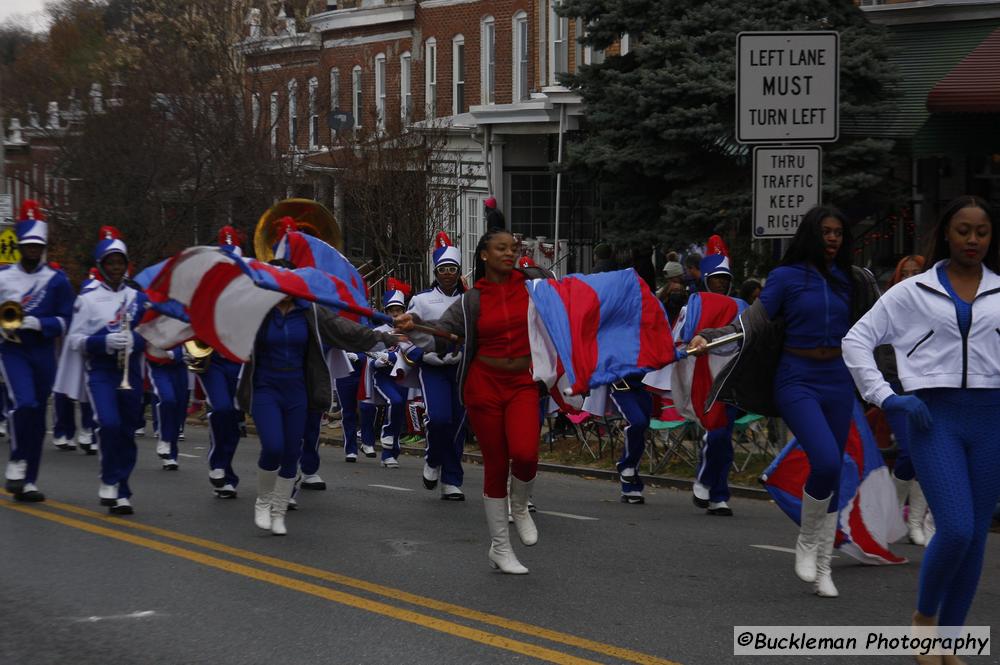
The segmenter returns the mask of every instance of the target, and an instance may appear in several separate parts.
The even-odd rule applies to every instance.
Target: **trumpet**
[[[132,349],[131,340],[127,347],[119,353],[119,362],[123,370],[122,380],[118,388],[120,390],[132,390],[129,380],[129,362]],[[126,308],[123,319],[122,330],[131,333],[131,317],[126,304]]]
[[[20,343],[21,341],[16,331],[21,327],[23,316],[23,308],[19,302],[11,300],[0,303],[0,338],[6,341],[14,343]]]
[[[186,364],[190,371],[199,374],[204,373],[208,368],[211,355],[215,352],[212,347],[197,339],[192,339],[184,342],[184,348]]]

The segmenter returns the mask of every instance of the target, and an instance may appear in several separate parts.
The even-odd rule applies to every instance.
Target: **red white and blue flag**
[[[551,388],[564,372],[562,393],[579,395],[599,386],[610,385],[623,378],[657,369],[673,361],[675,356],[669,324],[661,304],[633,269],[588,275],[572,275],[559,279],[538,279],[525,282],[531,298],[529,308],[529,332],[535,378],[543,381]]]
[[[295,231],[288,231],[279,241],[275,250],[275,257],[288,260],[295,264],[296,268],[315,268],[328,275],[337,286],[338,296],[341,301],[353,306],[365,306],[368,301],[367,285],[358,270],[335,248],[317,237]],[[366,325],[368,322],[354,312],[344,312],[344,316]]]
[[[844,454],[839,491],[839,519],[836,546],[862,563],[872,565],[890,565],[906,563],[906,559],[893,553],[889,548],[889,544],[901,538],[906,532],[894,485],[868,424],[861,405],[857,402]],[[809,473],[809,462],[802,448],[793,439],[762,474],[761,479],[770,494],[782,510],[798,524],[801,516],[801,498],[804,484]]]
[[[315,302],[356,318],[386,322],[392,319],[363,306],[342,300],[344,281],[313,267],[288,270],[254,260],[246,260],[217,246],[200,246],[186,249],[166,262],[146,291],[151,305],[137,330],[152,344],[161,348],[171,348],[195,336],[230,360],[245,362],[251,354],[257,331],[270,309],[287,296]]]

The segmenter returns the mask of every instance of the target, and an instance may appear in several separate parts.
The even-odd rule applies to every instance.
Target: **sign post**
[[[822,152],[820,146],[805,146],[783,147],[759,146],[754,149],[753,222],[753,235],[755,239],[788,237],[795,234],[802,216],[821,201]]]

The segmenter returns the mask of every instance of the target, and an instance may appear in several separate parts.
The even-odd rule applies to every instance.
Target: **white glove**
[[[122,331],[118,332],[110,333],[106,336],[106,347],[109,352],[123,350],[129,347],[131,343],[131,332],[127,331]]]
[[[348,360],[352,363],[357,362],[359,358],[358,354],[351,352],[347,352],[346,355]]]
[[[384,368],[389,366],[389,354],[384,351],[374,352],[374,366],[377,368]]]
[[[27,330],[42,331],[41,321],[36,317],[32,316],[25,316],[22,320],[20,328],[23,330]]]

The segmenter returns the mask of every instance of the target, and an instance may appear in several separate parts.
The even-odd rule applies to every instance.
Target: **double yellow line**
[[[313,583],[135,534],[127,530],[138,531],[249,562],[335,584],[417,607],[499,628],[510,633],[517,633],[639,665],[680,665],[676,662],[628,649],[545,628],[320,569],[261,554],[193,536],[107,515],[69,504],[50,500],[43,504],[29,505],[0,501],[0,505],[11,510],[94,534],[125,542],[207,566],[394,619],[403,621],[460,638],[560,665],[600,665],[597,661],[457,623],[453,621]],[[61,514],[55,510],[87,518],[90,522]]]

